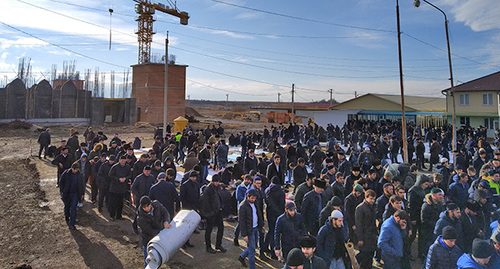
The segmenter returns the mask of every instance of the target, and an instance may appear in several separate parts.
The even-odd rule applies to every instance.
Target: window
[[[492,106],[493,104],[493,97],[492,93],[486,93],[488,94],[483,94],[483,105],[488,106]]]
[[[470,117],[460,117],[460,123],[461,125],[470,126]]]
[[[464,105],[468,106],[469,104],[469,94],[460,94],[460,105]]]
[[[495,118],[484,118],[484,126],[488,129],[494,129]]]

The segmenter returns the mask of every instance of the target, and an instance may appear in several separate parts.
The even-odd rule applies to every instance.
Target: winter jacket
[[[141,197],[149,195],[149,191],[152,185],[156,183],[156,179],[151,175],[147,176],[143,173],[141,173],[141,174],[137,176],[131,186],[131,189],[134,196],[134,201],[136,205],[139,205],[139,200],[140,202]]]
[[[51,137],[50,132],[46,131],[45,131],[41,133],[40,134],[38,139],[38,143],[42,145],[50,145],[51,143]]]
[[[237,204],[239,208],[240,203],[245,200],[246,196],[246,193],[248,189],[251,185],[251,183],[248,184],[250,185],[245,185],[243,181],[236,189],[236,194]]]
[[[336,244],[338,242],[338,238],[335,238],[335,234],[334,229],[331,218],[329,218],[324,225],[323,224],[318,233],[317,240],[316,251],[317,255],[323,259],[328,266],[331,262],[333,254],[335,250]],[[344,243],[348,241],[347,230],[344,225],[339,229],[341,229],[341,233],[342,238],[340,240]],[[347,249],[345,253],[347,255]]]
[[[442,204],[437,204],[433,203],[432,198],[430,193],[425,196],[425,202],[422,207],[421,212],[422,234],[428,236],[432,237],[433,232],[436,225],[436,223],[439,219],[440,213],[445,209]]]
[[[299,185],[305,182],[307,177],[307,170],[305,166],[303,166],[297,165],[293,170],[292,175],[293,173],[293,177],[294,191],[295,192]]]
[[[446,245],[442,240],[442,236],[439,236],[432,245],[429,249],[427,256],[426,265],[426,269],[453,269],[457,268],[457,262],[459,258],[463,253],[458,246],[455,245],[451,248]]]
[[[440,218],[437,222],[435,226],[434,233],[434,238],[436,238],[440,235],[442,235],[442,230],[447,226],[451,226],[456,229],[457,235],[456,245],[462,249],[463,249],[463,239],[462,224],[460,220],[452,220],[447,213],[449,211],[444,211],[440,213]]]
[[[366,200],[356,207],[355,216],[355,221],[356,229],[355,231],[358,241],[363,241],[363,245],[359,250],[368,251],[373,251],[377,249],[377,239],[378,231],[376,225],[376,208],[375,204],[371,205]]]
[[[358,196],[360,197],[355,197],[352,192],[345,198],[344,203],[344,221],[346,225],[350,228],[355,225],[355,211],[357,206],[362,203],[364,199],[363,195]]]
[[[253,158],[247,157],[245,158],[244,165],[244,170],[245,174],[249,174],[251,170],[253,170],[257,171],[257,167],[258,163],[257,158],[254,156]]]
[[[465,209],[465,204],[469,197],[468,188],[469,190],[469,185],[470,184],[466,183],[463,184],[459,182],[455,182],[450,185],[448,195],[449,199],[459,206],[461,209]]]
[[[105,190],[109,190],[110,184],[110,180],[111,180],[109,176],[109,171],[114,164],[115,163],[112,164],[108,161],[107,161],[101,165],[97,174],[97,184],[98,182],[99,189]]]
[[[280,161],[280,165],[278,165],[279,169],[279,172],[274,162],[271,162],[268,166],[266,171],[266,175],[268,179],[272,180],[273,176],[277,176],[280,180],[280,184],[283,185],[284,183],[284,170],[282,166]],[[282,161],[284,160],[280,160]]]
[[[253,223],[253,210],[248,200],[244,200],[240,205],[238,212],[238,219],[241,236],[244,237],[251,235],[252,235]],[[263,220],[259,211],[259,209],[255,204],[255,207],[258,219],[257,222],[257,226],[256,228],[260,231],[264,225]]]
[[[314,190],[310,190],[304,197],[302,204],[302,208],[301,212],[304,218],[305,225],[310,233],[313,235],[317,234],[319,227],[319,213],[323,206],[320,200],[321,194],[316,193]]]
[[[153,200],[158,200],[168,211],[171,216],[174,216],[174,212],[180,208],[180,199],[175,186],[172,182],[168,182],[164,180],[160,180],[150,188],[149,193],[149,197]]]
[[[275,245],[275,249],[278,250],[282,248],[284,253],[288,253],[291,249],[296,248],[300,248],[299,240],[303,236],[307,234],[307,230],[306,230],[302,216],[300,213],[296,212],[293,218],[285,213],[279,216],[276,222],[274,238]]]
[[[307,193],[313,189],[313,185],[309,186],[308,187],[307,182],[303,182],[302,184],[298,186],[295,193],[294,200],[298,212],[303,212],[301,211],[302,207],[302,202],[305,195]]]
[[[457,269],[484,269],[488,268],[488,267],[480,265],[472,258],[470,254],[465,253],[461,255],[457,262]]]
[[[131,176],[131,170],[129,165],[124,163],[123,167],[120,163],[115,163],[111,168],[109,172],[110,182],[110,187],[109,192],[119,194],[124,194],[127,192],[128,184],[129,181]],[[122,178],[126,178],[125,182],[120,182],[119,179]]]
[[[142,242],[143,246],[147,246],[148,242],[160,232],[164,227],[164,222],[170,222],[170,216],[167,210],[162,206],[160,202],[156,201],[151,201],[152,208],[150,212],[146,212],[140,207],[138,208],[137,215],[137,224],[141,230],[141,234]]]
[[[272,183],[265,191],[265,199],[267,207],[266,208],[266,212],[268,220],[270,219],[274,219],[278,217],[282,214],[284,213],[285,205],[285,194],[280,185],[279,185]]]
[[[84,195],[85,189],[85,183],[81,174],[79,171],[76,174],[77,179],[76,186],[76,193],[74,193],[71,189],[71,184],[72,176],[74,175],[71,169],[67,169],[62,173],[59,185],[61,197],[63,200],[68,199],[70,194],[75,194],[79,197],[83,195]]]
[[[382,254],[382,257],[399,258],[403,257],[403,238],[405,231],[400,228],[393,216],[388,219],[382,224],[381,229],[380,235],[378,239],[378,246],[381,250]]]
[[[409,189],[408,194],[408,203],[409,201],[408,208],[409,212],[411,221],[416,221],[418,226],[421,222],[420,214],[422,206],[424,202],[425,197],[425,193],[424,188],[423,190],[421,186],[423,179],[424,181],[424,176],[420,175],[417,179],[416,183]]]
[[[215,215],[221,211],[222,207],[222,201],[221,194],[218,187],[217,187],[211,183],[204,189],[203,194],[200,198],[200,210],[202,215],[207,218],[211,217]]]
[[[185,181],[180,187],[180,199],[182,203],[182,207],[183,209],[192,210],[197,210],[199,209],[200,197],[200,186],[197,180],[194,181],[190,180]]]

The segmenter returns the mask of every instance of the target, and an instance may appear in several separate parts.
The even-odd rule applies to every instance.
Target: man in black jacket
[[[259,230],[265,231],[264,226],[263,220],[259,211],[259,209],[255,204],[257,197],[257,191],[254,189],[249,189],[246,194],[246,199],[240,204],[239,213],[238,219],[240,228],[241,235],[247,243],[247,248],[243,252],[238,258],[242,266],[246,267],[246,263],[245,258],[248,257],[250,269],[255,269],[255,250],[259,235]]]
[[[48,147],[51,143],[51,139],[50,130],[48,127],[46,130],[39,135],[38,142],[40,144],[40,148],[38,156],[39,159],[41,159],[41,155],[43,149],[44,151],[44,159],[46,159]]]
[[[110,181],[109,172],[112,166],[114,165],[115,161],[115,155],[110,155],[109,160],[105,162],[101,165],[97,174],[97,182],[99,187],[98,198],[98,210],[101,214],[102,212],[102,208],[104,204],[104,200],[106,199],[106,205],[109,211],[110,202],[109,204],[109,200],[108,195],[110,185]]]
[[[69,149],[66,147],[61,148],[61,153],[57,152],[58,155],[56,156],[52,162],[52,164],[57,165],[58,170],[57,171],[57,183],[56,187],[59,187],[59,184],[62,173],[71,167],[71,166],[74,161],[73,156],[68,153]]]
[[[319,229],[319,216],[323,206],[321,194],[324,190],[326,186],[326,182],[322,180],[316,180],[314,183],[314,189],[310,191],[305,195],[302,203],[302,207],[301,212],[304,218],[305,225],[308,231],[311,235],[316,236]]]
[[[258,162],[253,149],[249,149],[248,152],[248,156],[245,157],[244,164],[244,172],[245,174],[249,174],[251,170],[253,170],[257,171],[258,166]]]
[[[126,156],[122,155],[118,163],[113,165],[109,172],[110,182],[110,187],[108,195],[110,204],[109,206],[110,216],[111,220],[122,219],[123,200],[126,192],[127,192],[128,183],[130,180],[131,172],[131,168],[126,162]]]
[[[266,249],[270,248],[271,250],[275,247],[274,236],[274,231],[276,224],[277,219],[280,215],[284,213],[285,205],[285,193],[279,184],[280,180],[277,176],[272,178],[272,182],[269,187],[265,189],[266,212],[269,230],[264,243]],[[275,253],[271,251],[271,259],[277,259]]]
[[[226,249],[222,245],[222,241],[224,229],[223,219],[222,214],[222,200],[221,195],[219,190],[220,178],[218,174],[212,175],[212,181],[204,190],[202,197],[200,197],[200,210],[203,216],[207,221],[207,226],[205,232],[205,237],[206,251],[214,255],[217,251],[212,248],[211,241],[211,234],[214,227],[217,227],[216,248],[222,252],[226,252]]]
[[[266,177],[271,179],[275,176],[276,176],[280,179],[279,184],[282,185],[284,184],[284,170],[282,166],[281,165],[281,159],[280,155],[276,154],[274,154],[273,158],[273,162],[268,165],[267,170]]]
[[[75,226],[77,211],[77,204],[79,199],[83,199],[85,188],[85,184],[81,174],[79,171],[80,165],[77,161],[71,165],[71,168],[63,172],[61,176],[60,186],[60,190],[61,198],[64,204],[64,210],[65,218],[66,222],[71,230],[76,230]]]
[[[293,170],[293,180],[294,188],[293,192],[295,193],[295,192],[299,185],[306,181],[307,175],[307,170],[305,166],[305,162],[304,158],[298,158],[298,164]]]
[[[278,217],[276,222],[275,235],[274,243],[275,241],[275,250],[274,248],[275,255],[279,257],[281,249],[282,258],[287,257],[290,250],[294,248],[300,247],[300,238],[307,233],[301,214],[295,211],[296,208],[294,203],[289,201],[285,206],[285,213]]]
[[[173,226],[169,223],[171,221],[170,216],[167,210],[157,201],[153,201],[147,196],[143,196],[140,200],[140,206],[137,210],[137,222],[141,230],[142,246],[144,257],[145,265],[146,267],[146,259],[148,255],[147,250],[147,245],[150,240],[155,236],[163,229],[168,229]]]

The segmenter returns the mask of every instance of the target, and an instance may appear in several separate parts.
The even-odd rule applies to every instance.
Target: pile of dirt
[[[191,117],[203,117],[198,111],[191,107],[185,107],[185,112],[186,116]]]
[[[29,130],[32,126],[32,124],[28,122],[19,120],[16,119],[16,120],[6,123],[4,123],[0,124],[0,128],[5,129],[20,129]]]

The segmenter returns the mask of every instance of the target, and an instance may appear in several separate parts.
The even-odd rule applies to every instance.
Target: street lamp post
[[[402,62],[401,39],[400,21],[399,8],[399,2],[400,1],[396,0],[396,9],[397,21],[398,43],[399,68],[400,84],[401,106],[402,117],[401,120],[402,125],[401,127],[402,131],[403,157],[403,162],[408,163],[408,155],[407,136],[405,111],[404,94],[403,75]]]
[[[452,126],[453,130],[452,135],[453,140],[452,141],[452,149],[455,150],[456,148],[456,108],[455,104],[454,85],[453,73],[452,68],[451,51],[450,47],[449,36],[448,21],[446,13],[441,9],[430,2],[426,0],[421,0],[428,4],[442,13],[444,17],[445,21],[445,27],[447,46],[448,62],[449,66],[450,80],[450,95],[452,99]],[[415,8],[420,6],[420,0],[415,0],[414,4]]]

